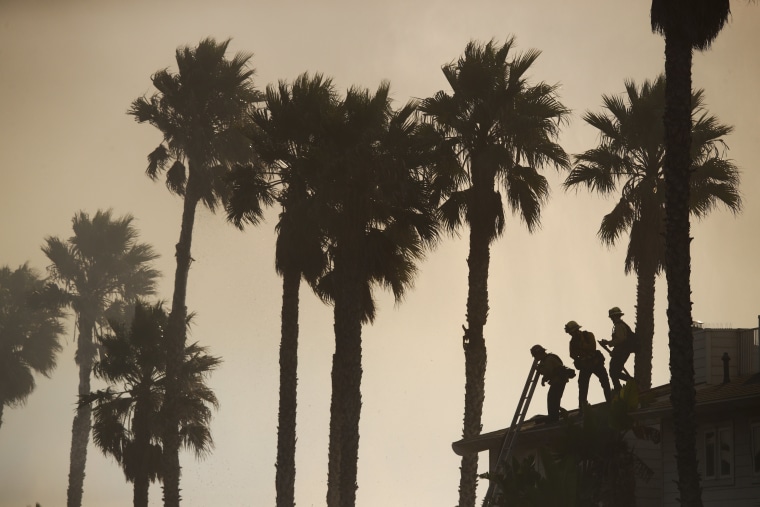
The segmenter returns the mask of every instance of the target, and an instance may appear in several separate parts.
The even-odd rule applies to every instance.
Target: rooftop
[[[715,384],[702,383],[695,385],[696,397],[696,413],[703,413],[745,406],[757,406],[760,402],[760,372],[736,378],[727,383]],[[643,392],[640,396],[651,399],[651,402],[634,412],[634,417],[645,419],[667,417],[673,408],[670,399],[670,383]],[[461,455],[488,450],[500,447],[507,428],[478,435],[470,439],[453,442],[452,447],[456,454]],[[529,445],[532,441],[539,442],[559,431],[563,423],[545,424],[545,415],[537,415],[524,422],[520,431],[520,441]],[[567,411],[567,419],[578,419],[578,410]]]

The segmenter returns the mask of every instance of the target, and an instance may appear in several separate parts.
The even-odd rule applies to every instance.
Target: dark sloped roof
[[[698,414],[729,408],[750,407],[760,407],[760,373],[749,376],[738,377],[727,383],[715,384],[699,384],[695,386],[696,396],[696,410]],[[637,410],[633,416],[644,419],[655,417],[668,417],[673,408],[670,399],[670,385],[666,384],[641,393],[642,397],[650,398],[652,402]],[[500,447],[507,429],[505,428],[478,435],[469,439],[462,439],[452,444],[453,451],[459,455],[482,451]],[[540,441],[559,431],[563,423],[543,424],[544,416],[537,416],[524,422],[520,432],[520,440],[524,443],[531,440]],[[570,419],[577,416],[577,409],[567,413]]]
[[[748,376],[738,377],[727,383],[715,384],[699,384],[695,385],[696,397],[696,412],[700,413],[718,408],[722,408],[726,405],[732,406],[743,405],[747,402],[757,405],[760,401],[760,373]],[[636,412],[640,415],[659,414],[665,415],[673,408],[670,399],[670,384],[647,391],[656,398],[652,403]]]

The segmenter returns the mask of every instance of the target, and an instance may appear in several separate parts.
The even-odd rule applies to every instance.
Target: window
[[[708,428],[704,433],[704,453],[705,479],[723,479],[732,477],[733,471],[733,433],[731,427]],[[760,445],[760,425],[753,429],[753,443],[756,431]],[[757,472],[760,465],[760,456],[756,455],[755,469]]]
[[[752,447],[752,460],[753,472],[755,476],[760,476],[760,423],[752,425],[751,429],[752,433],[751,443]]]

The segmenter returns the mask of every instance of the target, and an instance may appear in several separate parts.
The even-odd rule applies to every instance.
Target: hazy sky
[[[531,72],[532,79],[560,84],[561,101],[575,113],[559,142],[571,155],[594,147],[598,136],[580,120],[584,110],[600,111],[601,95],[622,93],[624,79],[650,80],[663,70],[664,41],[650,30],[648,1],[597,0],[397,1],[371,3],[341,0],[310,2],[201,1],[82,1],[0,0],[0,212],[0,265],[17,266],[27,261],[42,272],[48,264],[39,248],[47,235],[70,237],[74,212],[113,208],[115,215],[133,214],[142,239],[162,253],[160,298],[170,301],[181,209],[179,199],[145,176],[146,156],[161,140],[160,133],[124,114],[132,100],[153,90],[148,77],[159,68],[175,68],[174,50],[209,36],[222,40],[232,36],[231,51],[252,52],[258,88],[309,71],[331,76],[341,91],[354,84],[375,89],[383,79],[389,80],[397,107],[413,97],[424,98],[447,86],[439,67],[459,57],[468,41],[516,36],[519,49],[539,48],[543,53]],[[398,307],[387,294],[381,294],[376,324],[363,330],[364,368],[357,504],[362,507],[456,504],[460,461],[449,445],[461,436],[464,389],[464,360],[461,342],[466,293],[466,240],[447,237],[420,267],[416,287]],[[196,221],[187,307],[198,314],[191,336],[225,361],[210,381],[222,404],[212,424],[216,451],[201,463],[182,455],[184,506],[273,506],[277,424],[280,281],[273,269],[275,209],[263,226],[243,233],[202,209]],[[492,249],[489,320],[486,331],[489,360],[483,421],[484,432],[501,428],[510,422],[530,364],[529,347],[537,342],[569,361],[563,324],[572,318],[604,339],[611,331],[606,309],[619,305],[634,324],[635,278],[623,275],[624,245],[610,249],[599,244],[595,232],[614,201],[560,189],[564,175],[548,170],[553,195],[544,210],[541,230],[530,236],[518,219],[509,216],[505,234]],[[760,106],[756,97],[760,75],[760,7],[734,0],[732,18],[709,53],[694,55],[693,85],[705,89],[708,109],[736,129],[727,139],[730,156],[742,170],[743,213],[737,216],[723,210],[692,226],[693,317],[710,324],[756,327],[759,310],[757,259],[760,199]],[[51,380],[42,378],[25,407],[5,410],[0,436],[0,507],[65,505],[71,427],[77,382],[72,328]],[[304,288],[301,308],[296,502],[300,507],[325,504],[333,312]],[[131,490],[117,465],[90,445],[83,503],[87,506],[131,505]],[[657,284],[654,384],[668,382],[665,283]],[[528,415],[545,412],[545,389],[539,387]],[[577,408],[577,383],[566,389],[563,407]],[[601,389],[592,382],[590,400],[601,401]],[[160,491],[153,487],[151,504],[160,505]]]

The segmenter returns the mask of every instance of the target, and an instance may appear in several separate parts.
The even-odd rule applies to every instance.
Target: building
[[[726,507],[760,507],[760,346],[758,329],[716,329],[699,325],[693,328],[697,431],[697,448],[704,505]],[[650,507],[679,507],[670,389],[668,384],[646,391],[653,401],[633,413],[636,419],[660,430],[661,440],[657,443],[629,439],[637,455],[654,472],[648,481],[636,481],[636,505]],[[545,425],[538,417],[524,422],[514,447],[515,458],[532,454],[560,435],[561,425]],[[453,450],[458,454],[489,451],[489,469],[494,472],[507,428],[452,443]]]

